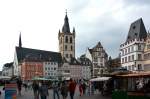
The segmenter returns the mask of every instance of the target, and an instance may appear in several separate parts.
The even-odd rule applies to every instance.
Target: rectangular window
[[[141,45],[138,45],[138,50],[142,50],[142,49]]]
[[[131,59],[131,56],[128,56],[128,60],[130,63]]]
[[[134,55],[132,55],[132,61],[134,61]]]
[[[122,50],[122,55],[124,55],[124,50]]]
[[[128,70],[131,70],[131,66],[128,66]]]
[[[140,54],[138,54],[138,60],[142,60],[142,55]]]
[[[125,62],[127,62],[127,57],[125,57]]]
[[[134,46],[132,46],[131,49],[132,53],[134,50]]]
[[[127,49],[125,49],[125,54],[127,54]]]
[[[138,70],[142,70],[142,65],[140,64],[138,64],[138,68],[137,66]]]
[[[128,53],[130,53],[130,46],[128,49]]]
[[[122,58],[122,63],[124,63],[124,58]]]

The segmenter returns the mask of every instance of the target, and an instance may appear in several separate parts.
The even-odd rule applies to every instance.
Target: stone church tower
[[[62,57],[66,59],[67,61],[71,61],[69,60],[73,57],[74,59],[75,55],[75,28],[73,28],[72,34],[70,31],[69,20],[68,19],[67,12],[64,20],[64,24],[62,28],[62,31],[59,30],[58,36],[59,42],[59,52],[61,53]]]

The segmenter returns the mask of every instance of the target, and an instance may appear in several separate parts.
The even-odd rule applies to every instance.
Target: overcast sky
[[[38,49],[58,52],[58,33],[59,29],[61,30],[64,23],[65,11],[67,9],[70,26],[71,32],[74,26],[76,30],[76,57],[81,56],[79,55],[84,54],[87,48],[91,48],[97,44],[100,41],[102,45],[108,54],[114,58],[118,56],[119,52],[119,48],[120,44],[124,42],[128,33],[129,27],[132,22],[142,17],[147,31],[150,30],[150,0],[52,0],[0,0],[0,44],[1,48],[0,49],[0,71],[2,68],[3,64],[13,61],[14,55],[15,46],[18,46],[19,37],[20,31],[22,36],[22,43],[23,47]]]

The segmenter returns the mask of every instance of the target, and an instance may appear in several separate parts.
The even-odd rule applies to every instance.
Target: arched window
[[[65,41],[67,44],[68,42],[68,36],[66,36]]]
[[[71,46],[71,52],[73,49],[72,44]]]
[[[72,54],[70,54],[71,59],[72,58]]]
[[[67,50],[67,45],[65,45],[65,50]]]
[[[70,43],[72,43],[72,37],[70,37]]]

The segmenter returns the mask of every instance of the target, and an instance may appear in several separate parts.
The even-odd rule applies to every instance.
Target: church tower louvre
[[[61,53],[62,57],[66,59],[68,61],[70,61],[71,58],[75,58],[75,29],[74,27],[72,32],[70,32],[69,20],[67,15],[67,11],[64,19],[64,24],[62,28],[62,31],[59,30],[58,36],[59,44],[59,52]]]

